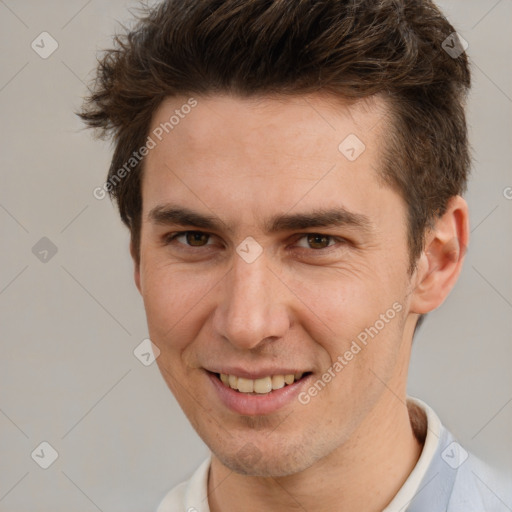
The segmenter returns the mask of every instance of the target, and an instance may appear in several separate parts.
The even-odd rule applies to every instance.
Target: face
[[[379,98],[349,106],[324,96],[315,95],[290,98],[241,99],[229,96],[195,97],[195,107],[183,109],[189,98],[171,98],[162,103],[153,118],[150,135],[180,110],[180,118],[147,155],[142,184],[143,210],[139,264],[136,268],[136,280],[145,304],[150,336],[160,352],[157,362],[164,379],[197,432],[224,465],[244,474],[278,476],[301,471],[351,442],[356,431],[373,408],[389,394],[382,382],[394,382],[405,387],[410,341],[406,336],[410,306],[411,278],[406,233],[406,206],[400,196],[377,177],[386,134],[386,104]]]

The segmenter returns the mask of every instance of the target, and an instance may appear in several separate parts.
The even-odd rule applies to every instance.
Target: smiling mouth
[[[230,375],[215,373],[213,374],[227,387],[238,392],[251,395],[263,395],[271,393],[271,392],[293,384],[310,375],[311,372],[282,375],[277,375],[269,376],[257,379],[249,379]]]

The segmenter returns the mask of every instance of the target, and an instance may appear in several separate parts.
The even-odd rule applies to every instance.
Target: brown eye
[[[204,245],[208,242],[209,235],[205,233],[196,231],[189,231],[185,233],[186,240],[189,245],[195,247],[200,247]]]
[[[325,235],[321,235],[314,233],[307,236],[307,240],[308,244],[311,249],[324,249],[329,246],[329,243],[332,239],[332,237]]]

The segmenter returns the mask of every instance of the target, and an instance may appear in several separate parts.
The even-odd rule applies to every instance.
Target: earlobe
[[[455,284],[461,272],[464,258],[469,240],[469,219],[467,203],[461,196],[454,196],[448,203],[445,213],[435,221],[434,227],[428,232],[424,250],[419,258],[416,275],[415,287],[412,292],[411,305],[411,312],[425,314],[439,307],[444,301]]]

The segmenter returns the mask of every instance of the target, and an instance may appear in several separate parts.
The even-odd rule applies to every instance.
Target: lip
[[[236,391],[224,385],[216,375],[206,370],[205,372],[222,404],[234,412],[242,415],[251,416],[270,414],[277,411],[293,402],[297,397],[303,388],[307,386],[313,374],[308,374],[299,380],[278,390],[274,390],[267,394],[247,394]]]
[[[218,368],[214,369],[208,368],[207,371],[213,373],[231,375],[248,379],[254,380],[270,376],[283,375],[287,375],[301,373],[307,373],[309,370],[289,369],[276,368],[268,369],[254,370],[247,371],[241,368],[229,367],[225,367],[221,369]]]

